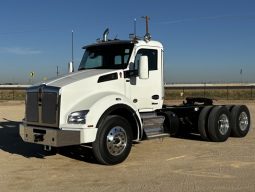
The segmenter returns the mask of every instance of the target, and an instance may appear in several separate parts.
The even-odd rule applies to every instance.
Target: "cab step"
[[[170,134],[168,133],[162,133],[160,134],[156,134],[148,136],[147,137],[148,140],[153,139],[162,138],[166,137],[170,137]]]
[[[152,139],[156,138],[169,137],[170,135],[169,133],[165,133],[164,130],[164,126],[163,126],[165,118],[164,116],[159,116],[155,113],[142,113],[141,116],[142,119],[144,132],[147,139]]]

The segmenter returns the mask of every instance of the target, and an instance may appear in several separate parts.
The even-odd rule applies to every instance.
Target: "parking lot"
[[[13,101],[9,102],[0,102],[0,191],[71,191],[75,192],[82,191],[139,191],[143,192],[166,191],[182,192],[187,191],[191,192],[194,191],[236,191],[255,192],[255,133],[253,129],[253,123],[251,130],[245,138],[230,138],[224,143],[203,142],[198,136],[188,136],[184,138],[168,138],[145,141],[134,145],[127,160],[121,164],[113,166],[105,166],[97,164],[92,155],[90,149],[82,147],[69,147],[61,149],[57,155],[43,151],[41,146],[24,143],[20,137],[18,131],[18,127],[24,115],[24,102],[20,101]],[[237,104],[245,104],[249,107],[253,122],[255,118],[255,101],[233,101]]]

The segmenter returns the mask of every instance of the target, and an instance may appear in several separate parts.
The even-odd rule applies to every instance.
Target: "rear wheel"
[[[250,127],[250,114],[248,108],[244,105],[240,105],[242,106],[234,106],[231,112],[231,114],[232,130],[231,135],[235,137],[245,137],[249,131]]]
[[[235,105],[228,105],[224,106],[229,110],[230,113],[232,110]]]
[[[230,120],[230,114],[228,110],[225,106],[215,106],[212,110],[209,115],[208,122],[208,131],[210,139],[215,142],[222,142],[227,140],[229,136],[231,131]]]
[[[98,161],[102,164],[109,165],[117,164],[122,162],[126,159],[130,152],[132,144],[132,130],[130,125],[127,120],[120,116],[115,115],[111,115],[111,116],[106,117],[106,119],[99,125],[98,132],[95,142],[92,143],[93,151],[94,155]]]
[[[208,132],[208,117],[212,108],[214,107],[212,106],[208,106],[204,107],[201,111],[199,115],[198,124],[198,130],[203,140],[207,141],[210,140]]]

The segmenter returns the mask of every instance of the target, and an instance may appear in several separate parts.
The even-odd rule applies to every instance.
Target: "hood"
[[[117,70],[107,69],[92,69],[90,70],[84,70],[72,73],[59,77],[55,79],[50,80],[43,83],[44,84],[49,86],[62,87],[75,82],[86,79],[87,78],[98,76],[100,76],[104,74],[111,73]]]

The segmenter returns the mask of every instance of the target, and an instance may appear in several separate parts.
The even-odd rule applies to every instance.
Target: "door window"
[[[147,49],[140,49],[137,53],[135,60],[135,67],[134,65],[135,70],[139,70],[138,69],[140,58],[142,56],[146,56],[148,57],[148,61],[149,69],[150,71],[155,70],[157,70],[157,50]]]

